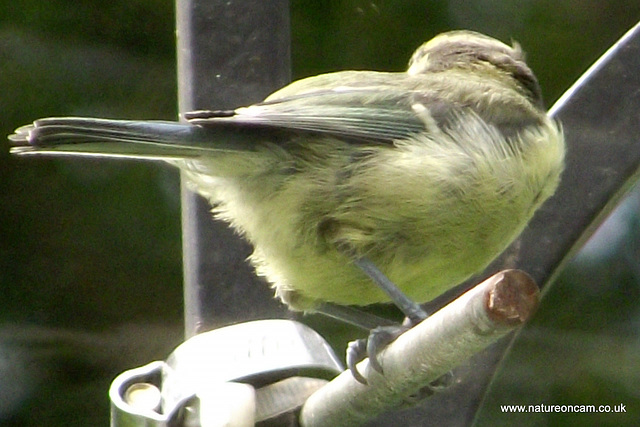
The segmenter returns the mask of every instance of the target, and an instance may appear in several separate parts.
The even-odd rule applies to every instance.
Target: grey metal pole
[[[290,49],[289,8],[287,0],[249,0],[239,1],[217,0],[176,0],[179,112],[201,109],[228,109],[257,102],[290,81]],[[251,249],[223,223],[212,220],[209,207],[203,199],[186,188],[183,179],[182,192],[185,328],[187,337],[209,329],[231,323],[262,318],[284,317],[286,310],[274,299],[272,290],[257,279],[245,261]]]

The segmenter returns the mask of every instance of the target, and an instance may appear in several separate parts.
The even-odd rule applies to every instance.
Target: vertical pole
[[[290,76],[289,6],[287,0],[176,0],[179,112],[203,109],[229,109],[261,101],[265,96],[289,82]],[[182,212],[185,312],[186,337],[229,323],[267,317],[283,317],[285,310],[273,297],[273,291],[258,279],[245,261],[252,249],[223,223],[212,219],[209,206],[202,198],[187,189],[183,178],[182,189]]]

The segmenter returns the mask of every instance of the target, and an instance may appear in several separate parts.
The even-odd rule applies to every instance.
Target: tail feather
[[[205,128],[195,125],[164,121],[135,121],[66,117],[39,119],[32,124],[18,128],[9,138],[12,144],[11,153],[22,155],[81,155],[97,157],[118,157],[165,160],[198,157],[214,151],[224,151],[253,150],[257,141],[264,140],[259,131],[240,133],[229,124],[218,127]]]

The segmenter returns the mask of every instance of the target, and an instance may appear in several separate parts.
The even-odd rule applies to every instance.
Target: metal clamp
[[[299,408],[309,395],[343,370],[340,362],[324,339],[310,328],[298,322],[287,320],[260,320],[225,327],[194,336],[177,347],[165,362],[159,361],[120,374],[113,382],[110,389],[111,409],[111,425],[115,427],[130,426],[250,426],[257,422],[271,419]]]

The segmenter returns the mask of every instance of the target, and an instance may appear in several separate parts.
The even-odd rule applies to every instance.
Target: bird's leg
[[[315,310],[317,312],[324,315],[352,325],[363,330],[368,331],[380,326],[390,326],[397,325],[397,322],[365,311],[357,307],[341,305],[326,302],[319,305]]]
[[[371,260],[366,257],[358,257],[353,259],[353,263],[358,267],[382,290],[388,295],[393,303],[402,311],[409,321],[412,326],[427,318],[428,314],[415,302],[409,298],[388,278],[378,268]]]
[[[383,369],[377,357],[378,351],[393,341],[402,333],[427,318],[428,314],[415,302],[409,298],[368,258],[352,256],[353,263],[358,267],[381,289],[389,296],[391,300],[406,316],[405,322],[400,325],[379,325],[371,330],[367,339],[362,339],[351,342],[347,349],[346,362],[355,379],[363,384],[367,383],[365,378],[357,371],[356,364],[368,356],[371,368],[382,374]]]
[[[397,335],[390,339],[384,339],[377,331],[383,333],[387,331],[404,331],[405,329],[396,322],[361,310],[355,307],[349,306],[345,306],[329,303],[324,303],[315,309],[318,312],[326,316],[334,318],[362,329],[369,332],[369,338],[356,340],[349,343],[346,354],[346,363],[354,378],[359,382],[363,384],[367,384],[367,380],[363,377],[357,369],[356,364],[368,356],[371,358],[374,369],[381,370],[380,365],[375,357],[377,353],[377,349],[392,341]],[[371,354],[369,356],[368,347],[371,346]]]
[[[378,323],[377,327],[371,329],[368,338],[351,342],[347,348],[346,361],[348,367],[355,379],[362,384],[367,384],[367,380],[357,369],[356,364],[368,356],[370,366],[379,373],[383,374],[383,369],[377,357],[378,351],[392,342],[404,332],[427,318],[428,314],[421,306],[407,296],[383,273],[377,267],[371,260],[365,257],[352,257],[354,264],[360,268],[372,281],[388,295],[392,301],[405,315],[405,321],[401,324],[391,324],[387,321]],[[432,382],[417,395],[413,397],[414,402],[431,395],[438,390],[448,387],[453,381],[453,374],[448,372]]]

